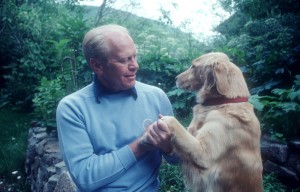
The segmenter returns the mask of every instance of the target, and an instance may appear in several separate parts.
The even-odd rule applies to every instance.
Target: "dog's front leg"
[[[190,133],[179,123],[175,117],[169,116],[165,116],[160,120],[162,120],[166,123],[173,134],[171,142],[174,152],[176,153],[182,158],[194,159],[195,161],[199,162],[199,157],[194,156],[196,150],[197,152],[201,146],[201,145],[197,139]]]
[[[189,133],[193,135],[195,137],[197,133],[198,130],[202,127],[203,123],[203,122],[199,120],[200,119],[194,117],[191,122],[187,129]]]

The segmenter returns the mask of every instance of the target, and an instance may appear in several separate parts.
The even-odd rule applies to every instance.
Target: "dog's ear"
[[[205,78],[203,87],[208,91],[212,89],[212,87],[214,87],[216,83],[216,81],[214,77],[213,70],[214,70],[212,66],[213,65],[207,65],[209,66],[205,67],[204,71],[204,75],[203,77],[201,73],[199,73],[200,75],[200,79]]]
[[[227,66],[225,61],[215,61],[213,65],[213,74],[218,92],[222,95],[227,95],[230,91],[230,86],[228,77],[229,73],[229,71],[228,66]]]

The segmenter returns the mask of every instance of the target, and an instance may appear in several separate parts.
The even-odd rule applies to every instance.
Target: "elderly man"
[[[136,58],[137,53],[135,45],[126,28],[116,25],[105,25],[93,29],[86,33],[83,42],[83,49],[84,55],[89,65],[95,74],[94,81],[80,90],[62,99],[57,107],[57,123],[60,146],[64,161],[74,182],[80,191],[107,191],[111,192],[118,191],[138,191],[149,192],[157,191],[159,187],[158,174],[163,154],[169,163],[176,158],[166,155],[172,151],[169,143],[171,135],[166,126],[161,120],[157,120],[159,115],[173,115],[172,107],[165,93],[159,88],[136,81],[136,74],[139,67]],[[155,120],[151,125],[150,120]]]

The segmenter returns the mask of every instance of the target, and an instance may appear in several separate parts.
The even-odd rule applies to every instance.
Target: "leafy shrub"
[[[92,81],[92,74],[84,58],[81,53],[83,35],[87,29],[87,25],[85,20],[80,12],[75,14],[64,11],[63,14],[67,14],[58,20],[58,30],[55,38],[46,40],[48,48],[46,53],[52,56],[47,63],[48,67],[48,73],[43,76],[40,81],[40,85],[37,86],[35,90],[36,92],[33,99],[34,113],[36,118],[48,127],[56,127],[55,116],[56,108],[59,101],[62,97],[81,88]]]
[[[3,77],[5,81],[5,88],[3,92],[7,101],[11,102],[15,107],[22,106],[20,107],[28,106],[33,96],[32,91],[40,78],[47,70],[45,65],[48,58],[44,53],[45,53],[44,41],[45,37],[51,38],[53,29],[48,28],[51,24],[52,18],[53,14],[45,10],[41,7],[33,6],[24,3],[16,7],[12,13],[8,13],[5,17],[11,18],[11,22],[7,22],[4,24],[2,29],[4,34],[4,38],[8,43],[4,44],[13,49],[7,48],[3,50],[3,55],[10,55],[9,59],[4,62],[2,67],[5,71],[5,76]],[[11,7],[13,5],[12,1],[8,1],[3,4]],[[12,35],[14,38],[7,40],[5,35]]]
[[[164,192],[183,192],[185,188],[184,186],[183,177],[179,166],[172,165],[168,164],[165,162],[163,162],[160,168],[160,171],[159,178],[161,182],[160,188],[159,191]]]
[[[276,177],[277,176],[273,173],[265,175],[264,174],[263,181],[263,186],[264,192],[284,192],[286,191],[286,187],[280,183]]]
[[[300,122],[299,118],[300,114],[300,75],[297,75],[292,88],[288,89],[281,89],[277,88],[272,90],[272,95],[268,95],[262,96],[256,95],[252,96],[250,101],[258,111],[258,114],[261,120],[262,126],[262,130],[269,134],[277,139],[287,138],[293,136],[299,136],[300,133],[298,129]]]
[[[39,119],[37,120],[40,121],[46,126],[49,127],[56,127],[55,116],[56,108],[59,101],[65,94],[64,88],[62,87],[62,83],[60,79],[50,80],[45,79],[47,78],[42,78],[40,82],[40,85],[36,87],[37,92],[33,100],[35,117]]]
[[[192,114],[192,108],[194,105],[196,101],[195,94],[184,90],[173,87],[167,94],[170,99],[172,102],[172,106],[175,112],[176,116],[181,116],[179,117],[184,118],[189,117],[190,114]]]
[[[31,101],[34,96],[32,91],[40,80],[44,77],[49,79],[53,79],[57,71],[61,71],[61,63],[52,61],[57,57],[49,46],[49,40],[65,39],[64,34],[73,40],[69,41],[68,50],[75,50],[74,53],[78,53],[78,48],[82,45],[76,41],[79,39],[82,40],[82,36],[86,29],[83,18],[80,14],[82,10],[78,6],[75,12],[71,6],[65,6],[52,0],[46,2],[36,1],[16,1],[8,0],[1,4],[1,9],[5,10],[1,16],[0,22],[3,27],[1,31],[1,56],[1,61],[3,64],[1,67],[1,72],[4,71],[3,79],[4,83],[1,88],[1,104],[10,104],[16,107],[30,109]],[[78,62],[83,61],[74,54],[69,54],[68,57],[76,58]],[[72,0],[69,3],[71,4],[77,0]],[[70,25],[62,25],[69,22]],[[73,35],[78,35],[76,39]],[[59,31],[59,26],[62,26]]]
[[[187,116],[190,112],[191,107],[193,104],[195,99],[193,95],[189,92],[176,88],[175,84],[177,75],[184,71],[187,66],[190,66],[190,63],[183,59],[181,60],[172,57],[168,52],[169,48],[162,48],[161,51],[156,51],[152,53],[148,53],[141,56],[140,63],[140,69],[138,73],[139,74],[138,79],[143,82],[157,86],[163,89],[167,94],[172,104],[174,110],[177,115],[182,116]],[[155,47],[155,45],[152,46]]]

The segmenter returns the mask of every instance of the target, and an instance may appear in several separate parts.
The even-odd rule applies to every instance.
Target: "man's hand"
[[[172,134],[168,127],[166,123],[159,119],[159,120],[147,126],[145,131],[144,134],[129,145],[133,152],[137,158],[146,152],[149,151],[159,148],[163,151],[168,154],[172,152],[172,148],[170,142],[172,135]],[[162,115],[159,115],[159,118],[162,118]]]
[[[152,144],[152,145],[161,149],[166,153],[170,153],[172,152],[172,148],[170,143],[172,135],[172,134],[168,127],[166,123],[159,119],[159,120],[148,126],[146,131],[147,135],[147,142]],[[162,118],[162,115],[160,115],[159,118]]]

